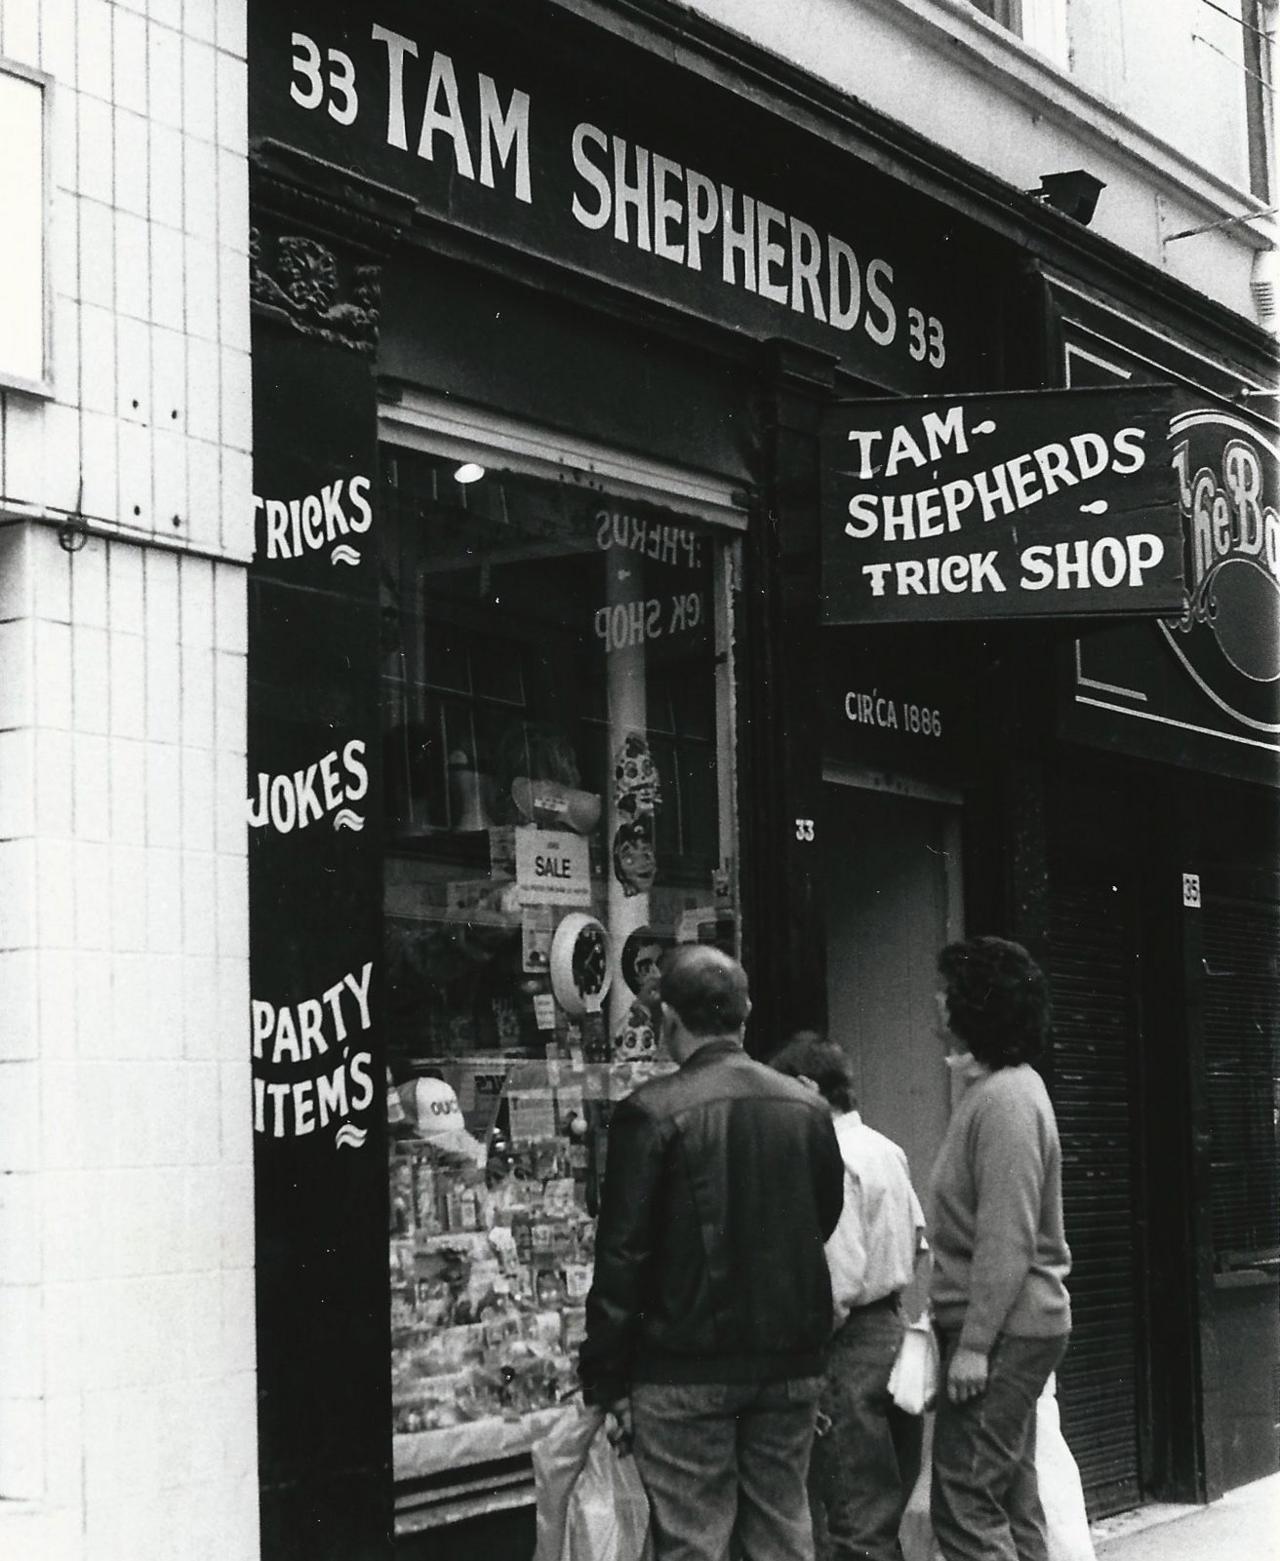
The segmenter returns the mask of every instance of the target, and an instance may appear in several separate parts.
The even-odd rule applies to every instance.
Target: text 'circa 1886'
[[[1160,386],[1135,390],[1065,391],[843,405],[830,418],[823,437],[823,616],[828,623],[1179,612],[1183,601],[1178,491],[1167,453],[1171,393]]]

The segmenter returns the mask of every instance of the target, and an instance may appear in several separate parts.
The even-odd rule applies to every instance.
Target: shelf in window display
[[[569,1057],[551,1058],[506,1057],[490,1053],[472,1053],[451,1056],[411,1056],[407,1063],[415,1074],[438,1070],[449,1076],[469,1073],[484,1077],[506,1074],[499,1093],[545,1087],[556,1089],[563,1085],[570,1091],[581,1089],[584,1098],[614,1101],[622,1100],[646,1080],[674,1071],[676,1064],[668,1057],[590,1063]],[[467,1097],[459,1090],[471,1130],[470,1115],[477,1107],[467,1105]]]
[[[564,1412],[563,1408],[552,1406],[515,1421],[495,1417],[417,1433],[398,1433],[394,1439],[394,1472],[397,1480],[423,1477],[526,1452],[551,1429]]]
[[[577,1301],[543,1288],[544,1273],[559,1280],[553,1271],[538,1271],[538,1294],[519,1303],[512,1296],[506,1309],[491,1311],[474,1323],[406,1321],[396,1316],[391,1332],[394,1403],[409,1407],[441,1393],[447,1380],[474,1366],[508,1372],[508,1381],[530,1367],[561,1369],[571,1367],[576,1332],[591,1277],[582,1264],[585,1275]]]
[[[521,927],[519,908],[504,908],[501,901],[501,889],[486,879],[478,881],[487,891],[483,899],[477,894],[468,894],[469,904],[459,904],[459,883],[455,881],[440,885],[440,900],[426,898],[424,885],[410,883],[389,883],[384,886],[383,909],[388,921],[397,926],[450,928],[461,931],[469,927],[487,927],[518,935]]]
[[[442,826],[397,824],[391,820],[387,835],[388,851],[392,854],[401,854],[462,865],[473,865],[487,870],[489,862],[489,842],[487,830],[463,833]]]
[[[395,1328],[392,1351],[393,1425],[398,1473],[406,1438],[413,1449],[410,1472],[423,1472],[426,1466],[447,1467],[493,1455],[494,1433],[499,1425],[525,1423],[572,1392],[576,1385],[576,1352],[583,1326],[581,1307],[522,1309],[510,1295],[486,1320],[429,1328]],[[488,1433],[474,1437],[469,1458],[438,1436],[435,1444],[420,1442],[419,1437],[488,1422]],[[508,1447],[511,1438],[503,1432],[497,1440]]]

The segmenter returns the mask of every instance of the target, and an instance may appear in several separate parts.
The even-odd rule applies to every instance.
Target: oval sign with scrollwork
[[[1161,630],[1193,681],[1217,706],[1253,732],[1280,732],[1280,449],[1245,419],[1214,409],[1201,408],[1176,415],[1171,422],[1172,459],[1184,523],[1188,601],[1181,619],[1161,622]]]

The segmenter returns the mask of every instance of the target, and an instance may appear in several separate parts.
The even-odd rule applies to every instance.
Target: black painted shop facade
[[[1127,264],[1068,223],[712,34],[685,33],[677,66],[659,6],[593,22],[545,5],[255,6],[250,47],[257,552],[251,578],[249,790],[263,1556],[528,1555],[532,1546],[528,1448],[571,1378],[611,1101],[661,1063],[631,1000],[649,962],[674,940],[707,938],[740,948],[753,980],[752,1047],[766,1053],[793,1027],[826,1023],[851,1051],[867,1117],[903,1142],[922,1186],[950,1104],[931,1026],[933,952],[965,927],[1020,936],[1048,963],[1059,997],[1051,1077],[1066,1145],[1078,1332],[1060,1387],[1065,1424],[1098,1511],[1156,1496],[1196,1499],[1276,1465],[1274,1404],[1251,1398],[1276,1359],[1271,1115],[1277,977],[1273,956],[1275,709],[1231,707],[1231,674],[1148,621],[821,627],[818,426],[833,400],[1156,381],[1276,444],[1239,387],[1265,383],[1266,357],[1250,333]]]

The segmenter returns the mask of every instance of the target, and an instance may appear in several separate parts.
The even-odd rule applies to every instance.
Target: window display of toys
[[[437,1135],[395,1138],[390,1147],[390,1251],[393,1404],[397,1470],[402,1476],[473,1463],[526,1450],[556,1405],[577,1390],[577,1359],[594,1262],[593,1180],[603,1158],[611,1104],[664,1065],[640,1062],[582,1067],[566,1062],[521,1063],[507,1067],[485,1129],[477,1113],[478,1092],[463,1069],[423,1091],[403,1088],[397,1093],[407,1115],[427,1116]],[[473,1154],[450,1152],[459,1140],[457,1101],[466,1104],[467,1122],[489,1150],[482,1173]]]
[[[507,1223],[476,1229],[470,1224],[499,1214],[500,1194],[463,1185],[432,1161],[429,1145],[398,1145],[392,1162],[393,1395],[396,1434],[409,1436],[473,1425],[477,1434],[490,1417],[505,1424],[555,1405],[576,1387],[576,1348],[566,1349],[562,1309],[581,1303],[590,1282],[595,1229],[581,1205],[582,1183],[573,1177],[567,1138],[520,1145],[500,1192],[510,1201],[501,1213]],[[431,1229],[435,1208],[443,1209],[442,1228]]]

